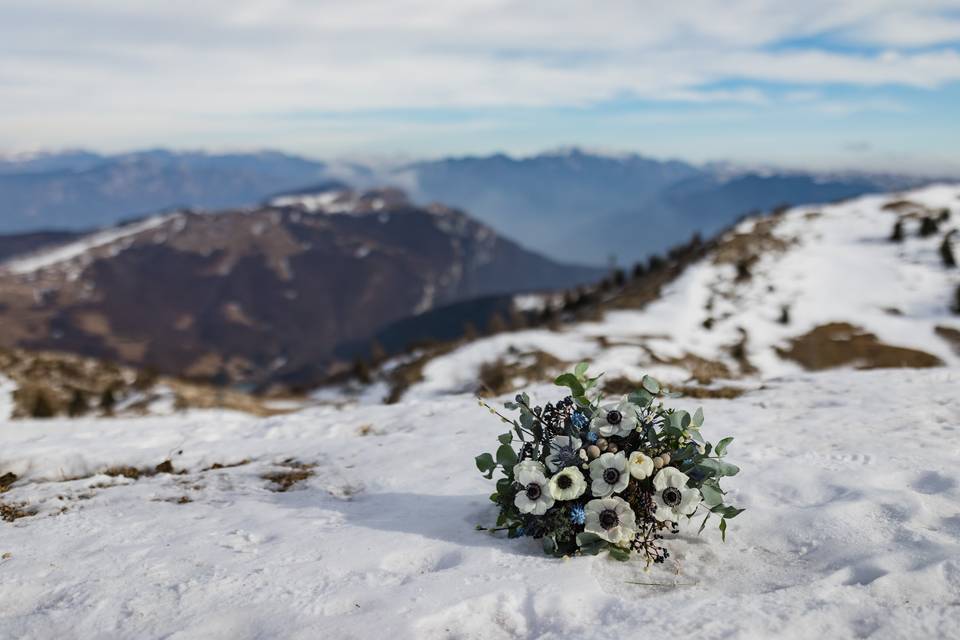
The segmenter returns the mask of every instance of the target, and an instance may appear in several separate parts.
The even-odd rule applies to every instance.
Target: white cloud
[[[0,8],[0,142],[34,146],[99,135],[110,140],[162,140],[164,136],[217,135],[296,114],[366,110],[586,106],[627,97],[658,101],[768,105],[774,99],[758,87],[717,88],[722,82],[785,83],[813,92],[831,84],[875,87],[892,85],[932,89],[960,80],[960,22],[950,3],[871,0],[777,3],[737,0],[721,4],[697,0],[673,4],[616,0],[608,2],[472,0],[355,0],[347,3],[309,0],[206,0],[202,2],[125,0],[6,0]],[[816,37],[825,36],[853,46],[852,50],[818,46]],[[807,43],[790,49],[776,46],[786,41]]]

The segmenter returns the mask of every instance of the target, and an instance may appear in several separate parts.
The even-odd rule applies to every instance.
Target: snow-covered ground
[[[387,406],[312,409],[263,420],[237,414],[196,412],[179,417],[0,423],[0,472],[22,476],[0,501],[38,510],[38,515],[0,523],[0,636],[14,638],[374,638],[584,638],[693,636],[699,638],[956,638],[960,613],[960,369],[948,367],[923,370],[843,371],[776,378],[737,400],[705,400],[705,435],[735,435],[730,458],[744,470],[730,481],[731,502],[749,509],[731,523],[725,545],[712,527],[698,538],[691,523],[670,544],[673,561],[645,572],[642,562],[619,563],[602,556],[558,560],[543,556],[533,539],[509,540],[473,529],[476,524],[492,525],[491,484],[475,471],[473,455],[492,449],[503,426],[466,395]],[[177,472],[132,480],[100,473],[114,466],[153,467],[168,458]],[[277,472],[305,472],[314,474],[283,493],[262,476]],[[543,402],[556,391],[541,385],[532,391]]]
[[[802,372],[801,365],[778,356],[777,349],[789,346],[789,340],[828,323],[845,322],[873,333],[883,344],[923,351],[950,365],[960,367],[960,353],[934,330],[942,324],[960,331],[960,318],[950,310],[954,292],[960,284],[960,268],[944,269],[938,248],[949,229],[960,229],[960,185],[938,185],[903,193],[865,196],[837,204],[800,206],[787,211],[769,231],[784,247],[762,250],[748,280],[738,280],[735,264],[715,260],[714,252],[689,268],[663,291],[660,299],[643,309],[608,312],[602,320],[568,326],[561,331],[538,329],[501,334],[478,340],[430,362],[424,369],[424,380],[407,391],[407,397],[428,398],[475,387],[479,367],[513,350],[543,351],[569,363],[586,357],[611,374],[637,378],[645,372],[679,384],[689,377],[689,370],[668,361],[690,355],[739,368],[728,352],[742,339],[741,328],[747,332],[746,356],[759,379]],[[897,218],[914,212],[910,206],[895,210],[883,205],[905,200],[917,204],[933,215],[946,208],[952,214],[935,235],[918,237],[919,219],[907,219],[903,243],[888,240]],[[747,234],[770,220],[748,218],[730,233]],[[954,238],[954,251],[960,261],[960,233]],[[520,299],[520,306],[526,308],[535,302],[528,296]],[[784,307],[788,308],[789,322],[781,322]],[[749,243],[759,243],[763,238],[750,238]]]

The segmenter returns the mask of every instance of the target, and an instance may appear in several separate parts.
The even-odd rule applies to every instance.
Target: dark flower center
[[[567,489],[572,486],[573,483],[571,478],[566,475],[560,475],[557,480],[557,486],[561,489]]]
[[[620,471],[614,468],[608,468],[604,470],[602,477],[604,481],[612,485],[617,483],[620,477]]]
[[[536,500],[542,495],[542,490],[539,484],[535,483],[531,483],[526,486],[525,491],[527,497],[531,500]]]
[[[679,489],[674,487],[669,487],[664,489],[661,496],[665,504],[671,507],[679,505],[682,499],[682,495]]]
[[[599,521],[601,526],[606,530],[614,527],[619,524],[619,518],[615,510],[604,510],[599,515]]]
[[[618,425],[622,420],[622,415],[618,410],[608,411],[606,418],[607,422],[612,425]]]

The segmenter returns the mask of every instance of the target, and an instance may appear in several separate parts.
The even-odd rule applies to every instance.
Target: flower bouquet
[[[531,536],[542,540],[545,553],[557,556],[598,553],[604,549],[616,560],[628,560],[633,552],[642,556],[648,564],[662,562],[670,555],[662,542],[665,533],[678,534],[679,524],[703,512],[700,533],[712,516],[717,516],[724,541],[728,522],[743,510],[725,504],[720,479],[737,474],[740,469],[722,459],[732,438],[725,438],[713,445],[700,436],[704,413],[665,408],[658,398],[671,395],[653,378],[645,375],[637,391],[611,402],[604,402],[597,390],[599,377],[587,377],[587,362],[556,379],[556,384],[568,388],[571,394],[555,403],[532,407],[526,393],[519,394],[504,407],[520,415],[514,420],[480,402],[513,428],[500,436],[496,454],[485,453],[476,457],[477,468],[490,480],[498,469],[503,472],[490,499],[501,508],[495,531],[507,531],[509,537]]]

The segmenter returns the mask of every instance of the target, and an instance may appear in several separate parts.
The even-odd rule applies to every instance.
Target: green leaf
[[[576,536],[577,545],[578,545],[582,553],[589,555],[596,555],[602,550],[608,546],[608,543],[598,536],[591,533],[583,532]]]
[[[628,400],[632,403],[640,407],[644,407],[649,406],[653,399],[653,395],[645,389],[641,389],[628,395]]]
[[[695,413],[692,420],[694,427],[700,428],[704,421],[704,416],[702,408],[698,408]]]
[[[510,491],[513,484],[512,480],[504,477],[499,479],[496,484],[496,487],[499,494],[508,495]]]
[[[738,508],[731,506],[727,506],[722,516],[726,519],[732,519],[744,511],[746,510],[742,508]]]
[[[689,429],[688,433],[692,440],[696,442],[701,444],[706,443],[702,435],[698,429]]]
[[[705,505],[711,508],[723,503],[723,497],[722,493],[709,484],[705,483],[700,488],[700,489]]]
[[[475,457],[476,466],[481,473],[489,473],[488,478],[492,476],[492,472],[496,467],[496,463],[492,455],[488,453],[485,453]]]
[[[706,524],[710,517],[710,513],[708,512],[704,518],[700,526],[698,531],[698,535],[700,535],[703,531],[706,525]]]
[[[610,557],[618,561],[624,562],[625,561],[629,561],[631,556],[630,552],[622,548],[614,546],[609,546],[608,551]]]
[[[719,441],[715,447],[714,450],[717,456],[722,456],[726,454],[726,450],[729,445],[734,439],[733,437],[726,437]]]
[[[660,392],[661,386],[659,382],[655,379],[648,375],[645,375],[641,382],[642,387],[650,393],[656,395]]]
[[[585,391],[581,383],[574,374],[566,373],[557,377],[554,382],[557,386],[561,386],[569,388],[573,396],[584,396]]]
[[[599,536],[595,534],[587,532],[577,534],[576,539],[578,545],[593,544],[604,540]]]
[[[721,460],[713,459],[703,459],[698,466],[700,470],[709,476],[720,477],[724,477],[736,475],[739,471],[739,467]]]
[[[575,377],[579,379],[583,379],[586,373],[589,366],[589,362],[581,362],[576,365],[574,369],[574,373]]]
[[[512,433],[508,432],[498,436],[498,440],[499,440],[501,444],[510,444],[513,439]]]
[[[504,467],[506,469],[511,469],[517,463],[518,459],[517,455],[510,445],[504,444],[497,449],[496,458],[497,463]]]
[[[489,498],[491,502],[497,503],[499,499],[499,492],[495,492],[490,495]]]
[[[726,520],[722,518],[721,519],[719,524],[719,528],[721,532],[722,537],[722,541],[725,542],[726,532],[727,527]]]

